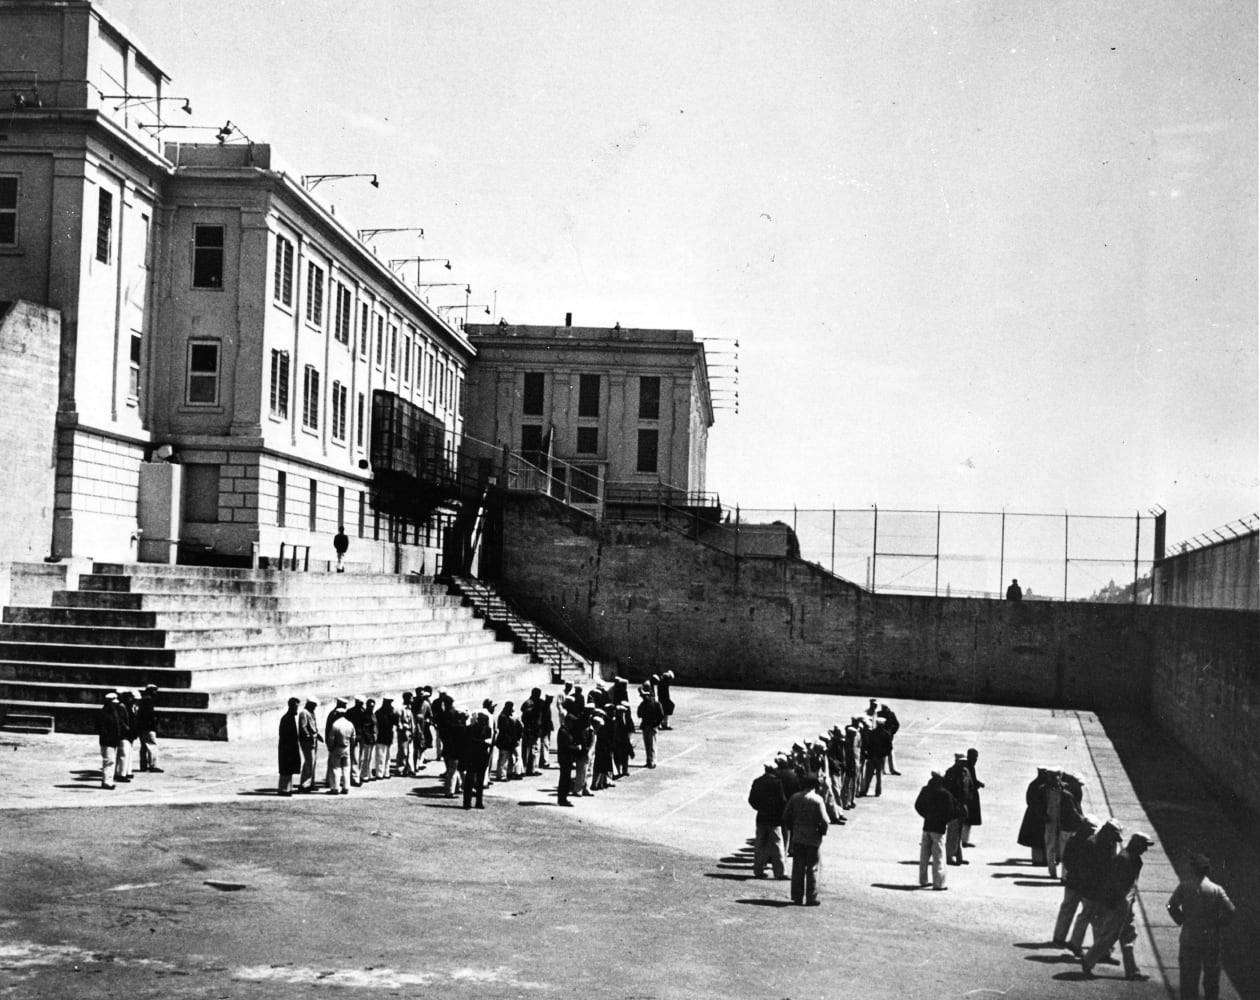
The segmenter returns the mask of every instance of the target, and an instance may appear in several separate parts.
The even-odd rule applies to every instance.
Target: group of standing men
[[[831,824],[844,825],[843,811],[856,808],[856,798],[882,794],[882,774],[900,775],[894,765],[893,740],[901,725],[892,709],[871,698],[866,711],[812,739],[804,739],[763,765],[763,773],[752,782],[747,802],[756,812],[753,864],[755,878],[765,878],[768,864],[777,879],[786,879],[783,846],[792,859],[791,898],[798,905],[820,905],[821,844]]]
[[[117,782],[128,783],[132,781],[136,768],[135,743],[139,740],[139,770],[162,774],[163,769],[158,766],[158,748],[156,736],[156,685],[150,684],[142,691],[125,690],[108,692],[97,714],[97,730],[102,766],[101,788],[114,791]]]
[[[370,698],[338,698],[321,731],[315,716],[317,701],[291,698],[278,726],[278,794],[293,795],[293,777],[298,774],[297,793],[315,791],[319,743],[327,748],[326,793],[343,795],[366,782],[418,774],[425,766],[425,755],[430,749],[443,764],[442,791],[449,798],[462,791],[464,808],[484,808],[484,789],[493,782],[537,775],[547,766],[553,738],[559,773],[557,804],[571,806],[570,797],[613,786],[613,778],[626,776],[635,750],[631,736],[637,730],[642,734],[647,768],[655,767],[655,740],[658,729],[668,729],[674,706],[670,693],[673,671],[653,675],[639,688],[640,702],[635,713],[630,709],[628,681],[618,676],[608,686],[597,682],[588,694],[568,683],[559,700],[535,687],[517,712],[515,703],[507,700],[501,708],[489,698],[472,710],[461,709],[447,691],[424,686],[401,694],[398,708],[391,697],[382,698],[379,706]]]

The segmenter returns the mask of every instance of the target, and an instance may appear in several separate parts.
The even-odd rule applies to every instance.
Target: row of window
[[[424,340],[413,325],[407,324],[404,335],[398,323],[389,322],[366,301],[360,304],[357,349],[360,358],[366,361],[373,356],[373,335],[375,368],[396,378],[401,370],[401,382],[410,385],[414,369],[416,386],[439,408],[459,411],[460,385],[456,366],[445,353],[426,352]],[[292,240],[277,234],[273,266],[273,300],[283,306],[292,309],[295,293],[294,269],[295,249]],[[354,323],[353,287],[332,278],[328,286],[333,301],[332,332],[337,342],[350,347]],[[312,326],[322,330],[324,323],[325,268],[315,261],[307,261],[305,318]]]
[[[578,418],[599,418],[602,387],[602,376],[598,374],[581,374],[579,381]],[[523,377],[522,412],[526,415],[543,415],[545,411],[545,372],[526,372]],[[660,376],[639,376],[639,419],[651,420],[659,419],[661,383]]]
[[[656,473],[658,468],[659,433],[656,429],[642,428],[637,431],[636,471],[642,473]],[[521,452],[527,459],[541,466],[546,452],[542,424],[524,424],[521,428]],[[594,455],[598,453],[598,427],[577,427],[576,453],[580,455]]]
[[[371,535],[375,541],[382,537],[382,520],[389,540],[406,544],[441,546],[455,516],[438,511],[425,521],[406,519],[372,507],[365,491],[359,490],[357,504],[357,537],[366,539],[369,508],[372,522]],[[186,508],[186,517],[194,521],[193,513],[205,521],[217,521],[217,497],[219,485],[219,466],[186,466],[186,476],[194,470],[205,470],[205,483],[188,489],[188,496],[213,497],[213,505],[209,502],[193,508]],[[279,527],[289,527],[291,519],[289,508],[290,486],[288,473],[282,470],[277,473],[277,499],[275,523]],[[307,481],[306,528],[312,532],[318,531],[318,512],[320,492],[318,481],[313,476]],[[336,517],[337,525],[344,531],[346,524],[346,488],[339,486],[337,490]]]

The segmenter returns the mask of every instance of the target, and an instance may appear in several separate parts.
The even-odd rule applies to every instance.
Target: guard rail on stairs
[[[439,579],[448,586],[451,593],[462,597],[475,613],[496,629],[507,633],[528,652],[534,661],[548,666],[555,682],[559,683],[576,676],[591,678],[595,673],[595,662],[582,655],[518,612],[489,584],[468,576],[448,575]]]

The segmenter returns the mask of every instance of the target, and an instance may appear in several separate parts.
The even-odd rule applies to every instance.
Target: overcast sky
[[[710,441],[709,486],[745,506],[932,507],[1129,514],[1157,503],[1168,508],[1170,542],[1257,510],[1258,491],[1256,3],[1237,2],[749,3],[440,3],[110,0],[104,6],[132,31],[194,103],[193,123],[235,122],[299,173],[377,171],[381,189],[348,180],[319,188],[350,227],[423,225],[426,237],[381,237],[381,256],[451,257],[455,270],[425,279],[471,281],[474,303],[494,304],[508,322],[638,326],[693,329],[699,337],[739,339],[739,415],[720,410]]]

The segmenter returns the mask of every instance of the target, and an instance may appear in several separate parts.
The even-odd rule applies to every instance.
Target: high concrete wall
[[[1151,697],[1153,717],[1165,728],[1227,788],[1246,802],[1255,813],[1260,813],[1260,615],[1251,612],[1168,607],[1155,609],[1159,626],[1155,641]]]
[[[1091,707],[1121,703],[1144,707],[1147,699],[1151,617],[1144,607],[953,599],[871,594],[800,559],[734,558],[669,530],[646,525],[598,524],[547,500],[513,500],[506,509],[501,586],[532,610],[583,637],[601,661],[615,662],[628,677],[672,668],[682,682],[849,692],[891,696]]]
[[[790,559],[734,558],[665,527],[600,523],[545,498],[512,497],[505,507],[500,587],[560,634],[578,634],[591,654],[630,677],[672,668],[683,684],[813,690],[880,696],[1072,707],[1095,710],[1149,711],[1228,787],[1260,812],[1260,616],[1251,613],[1136,605],[961,599],[871,594],[806,562]]]
[[[59,312],[23,301],[10,304],[0,302],[0,396],[6,408],[3,486],[0,490],[0,564],[15,561],[39,561],[49,554],[52,540],[55,470],[55,433],[60,335]]]
[[[1155,602],[1159,604],[1260,611],[1260,531],[1253,531],[1248,534],[1198,549],[1172,555],[1157,563],[1154,570],[1155,586]]]

